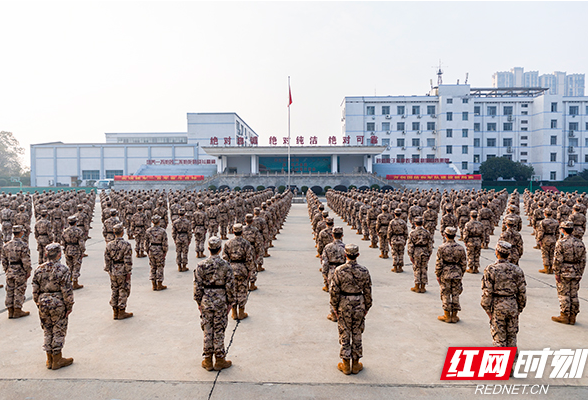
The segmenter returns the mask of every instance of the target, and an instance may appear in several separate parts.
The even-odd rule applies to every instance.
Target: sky
[[[318,136],[320,144],[327,144],[327,137],[341,134],[342,101],[345,96],[398,95],[422,95],[428,92],[441,59],[444,83],[464,82],[467,72],[472,87],[491,87],[493,73],[519,66],[542,73],[562,72],[587,73],[588,54],[585,50],[588,25],[582,22],[588,14],[587,2],[171,2],[49,2],[0,2],[0,130],[12,132],[26,150],[24,164],[30,165],[29,144],[57,141],[68,142],[105,142],[105,132],[187,132],[187,112],[236,112],[260,137],[260,145],[267,144],[269,136],[287,136],[288,75],[292,78],[291,136]]]

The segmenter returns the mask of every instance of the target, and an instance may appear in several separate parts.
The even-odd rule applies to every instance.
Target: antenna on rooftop
[[[437,83],[437,84],[439,87],[442,83],[442,77],[443,73],[441,60],[439,60],[439,65],[436,67],[432,67],[437,69],[437,71],[436,73],[438,78]]]
[[[468,83],[469,74],[470,73],[466,72],[465,84],[467,85]]]

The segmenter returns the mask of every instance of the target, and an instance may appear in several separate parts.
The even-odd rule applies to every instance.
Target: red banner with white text
[[[471,181],[476,180],[481,180],[482,178],[480,174],[476,174],[472,175],[386,175],[386,180],[442,180],[467,180]]]
[[[115,176],[114,179],[116,181],[197,181],[204,180],[204,175],[190,175],[158,176],[149,175],[141,176],[126,176]]]

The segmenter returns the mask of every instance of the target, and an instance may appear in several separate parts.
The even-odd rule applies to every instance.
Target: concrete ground
[[[250,294],[247,310],[250,317],[240,323],[230,320],[225,343],[234,367],[218,372],[209,372],[201,368],[202,335],[197,307],[192,296],[193,273],[179,273],[175,265],[175,248],[171,242],[166,265],[165,291],[153,293],[148,276],[148,258],[134,259],[131,294],[127,310],[136,313],[134,318],[114,322],[109,304],[109,277],[103,270],[103,249],[98,205],[80,281],[86,287],[77,291],[63,354],[76,360],[72,366],[56,371],[46,370],[42,333],[35,304],[30,299],[30,284],[24,309],[32,312],[30,317],[8,321],[5,308],[0,308],[0,399],[271,399],[328,399],[341,397],[369,399],[426,397],[433,398],[473,398],[477,383],[508,383],[469,381],[439,381],[448,346],[492,346],[487,316],[479,304],[481,275],[465,274],[460,323],[448,324],[436,320],[442,312],[438,287],[433,274],[435,253],[429,263],[429,285],[426,294],[415,294],[409,290],[413,283],[412,270],[406,256],[405,273],[391,273],[391,259],[384,260],[337,217],[336,224],[345,227],[344,242],[360,244],[360,263],[368,267],[372,276],[374,305],[367,316],[364,338],[364,370],[357,375],[346,376],[337,370],[339,348],[336,324],[328,320],[328,294],[322,291],[322,279],[305,204],[294,204],[283,230],[265,262],[266,271],[259,274],[259,290]],[[559,313],[554,277],[536,272],[542,267],[540,251],[532,249],[534,241],[525,225],[523,235],[526,246],[521,262],[527,278],[528,305],[520,319],[519,348],[530,350],[572,348],[588,348],[588,314],[580,313],[575,326],[555,324],[550,317]],[[588,379],[510,379],[509,384],[551,385],[545,398],[586,398]],[[493,250],[482,250],[482,268],[495,260]],[[587,295],[581,289],[581,310],[588,310]],[[196,260],[191,250],[189,266],[194,269]],[[435,248],[442,242],[437,231]],[[491,247],[496,243],[497,236],[492,236]],[[37,260],[36,251],[32,251],[33,262]]]

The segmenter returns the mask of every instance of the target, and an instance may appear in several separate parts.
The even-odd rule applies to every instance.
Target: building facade
[[[508,71],[498,71],[493,74],[492,79],[492,87],[497,88],[537,88],[539,87],[548,89],[550,94],[566,96],[584,96],[585,84],[585,74],[568,74],[565,72],[557,71],[552,74],[547,74],[539,75],[539,71],[531,71],[525,72],[523,67],[515,67]]]

